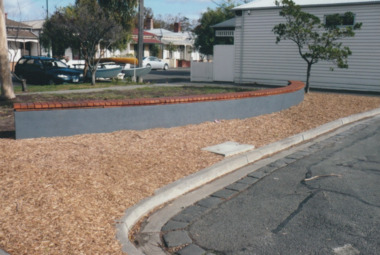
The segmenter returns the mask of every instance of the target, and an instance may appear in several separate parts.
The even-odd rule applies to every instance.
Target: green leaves
[[[231,0],[227,2],[222,4],[217,8],[213,10],[209,8],[205,13],[203,13],[199,21],[200,24],[194,29],[194,32],[197,36],[195,42],[195,47],[199,48],[200,52],[205,55],[213,55],[213,47],[216,43],[215,32],[211,26],[232,18],[234,17],[234,12],[230,10],[234,7],[234,5]]]

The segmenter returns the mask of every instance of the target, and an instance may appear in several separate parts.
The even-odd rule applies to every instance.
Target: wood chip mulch
[[[165,129],[161,128],[142,131],[121,131],[105,134],[80,135],[68,137],[17,140],[0,138],[0,247],[12,255],[25,254],[122,254],[120,245],[116,239],[115,221],[121,218],[125,210],[146,197],[153,195],[155,190],[183,177],[191,174],[220,161],[223,157],[201,150],[201,148],[229,141],[255,145],[259,147],[342,117],[380,107],[380,97],[322,93],[312,93],[305,96],[304,102],[289,109],[276,113],[240,120],[225,120]]]

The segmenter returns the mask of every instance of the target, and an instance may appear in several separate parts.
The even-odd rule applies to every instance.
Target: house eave
[[[380,1],[366,1],[364,2],[352,2],[332,3],[325,3],[315,4],[311,4],[299,5],[303,8],[310,7],[324,7],[343,6],[363,5],[373,5],[380,4]],[[269,6],[253,7],[249,7],[239,6],[232,9],[234,11],[238,11],[255,10],[274,9],[278,9],[282,8],[281,6],[277,6],[273,5],[275,6]]]

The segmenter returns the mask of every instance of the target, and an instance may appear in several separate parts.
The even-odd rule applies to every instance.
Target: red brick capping
[[[137,106],[168,104],[188,103],[199,102],[223,100],[231,100],[254,97],[259,97],[283,94],[294,92],[303,89],[305,85],[302,81],[289,81],[289,86],[276,88],[245,92],[240,92],[216,94],[199,95],[191,96],[173,97],[151,98],[128,99],[118,100],[92,100],[78,101],[46,102],[24,103],[14,103],[14,110],[18,111],[39,110],[56,109],[90,108],[97,108]]]

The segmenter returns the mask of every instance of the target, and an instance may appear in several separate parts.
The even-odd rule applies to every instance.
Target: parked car
[[[24,56],[20,58],[15,67],[15,73],[18,77],[22,79],[26,79],[28,83],[41,84],[47,84],[74,83],[83,82],[83,71],[70,68],[63,62],[57,59],[53,58],[38,56]]]
[[[144,57],[143,60],[143,67],[151,67],[151,69],[157,69],[168,70],[169,66],[168,64],[161,59],[158,58],[153,56],[149,56],[151,57]]]

